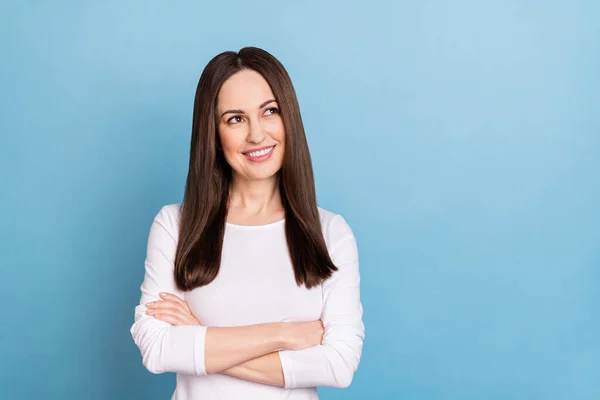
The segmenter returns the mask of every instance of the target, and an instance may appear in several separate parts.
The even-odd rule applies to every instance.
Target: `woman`
[[[354,234],[342,217],[317,206],[311,161],[296,96],[289,76],[279,61],[263,49],[248,47],[237,52],[224,52],[211,60],[200,77],[195,98],[189,168],[183,202],[164,206],[156,216],[150,229],[140,305],[136,307],[131,333],[142,354],[144,366],[153,373],[177,372],[177,385],[172,399],[318,399],[316,386],[348,387],[361,357],[364,334],[359,287],[358,255]]]

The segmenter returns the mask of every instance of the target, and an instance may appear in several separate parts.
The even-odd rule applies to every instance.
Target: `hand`
[[[324,328],[321,320],[316,320],[318,321],[283,323],[283,340],[285,348],[291,350],[300,350],[322,344],[322,341],[324,333]]]
[[[146,304],[147,308],[146,314],[153,316],[157,319],[169,323],[174,326],[179,325],[201,325],[199,321],[194,317],[187,303],[174,294],[166,293],[161,293],[160,296],[163,300],[151,302]]]

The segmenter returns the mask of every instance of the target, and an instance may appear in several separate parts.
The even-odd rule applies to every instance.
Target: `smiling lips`
[[[261,149],[249,152],[243,153],[250,161],[257,162],[261,162],[266,160],[272,155],[275,145],[267,147]]]

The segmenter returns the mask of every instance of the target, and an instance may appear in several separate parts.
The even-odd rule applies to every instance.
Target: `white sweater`
[[[348,387],[361,357],[364,333],[359,285],[360,281],[358,255],[355,237],[344,218],[319,207],[323,232],[331,259],[338,268],[331,278],[319,286],[309,290],[296,284],[285,236],[284,220],[261,226],[243,226],[226,223],[221,265],[217,278],[208,285],[186,292],[177,290],[174,279],[174,261],[178,235],[180,204],[165,205],[156,216],[150,229],[140,303],[135,309],[135,321],[130,331],[141,352],[144,366],[153,373],[175,372],[177,384],[172,400],[211,399],[318,399],[316,386]],[[251,382],[221,374],[206,374],[204,359],[204,346],[207,327],[241,326],[269,322],[313,321],[320,319],[324,322],[325,332],[321,345],[302,350],[279,352],[284,376],[285,388]],[[173,326],[146,314],[146,302],[160,300],[159,292],[173,293],[188,302],[190,309],[203,326]]]

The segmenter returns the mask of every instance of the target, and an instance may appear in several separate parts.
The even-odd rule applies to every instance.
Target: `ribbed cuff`
[[[207,375],[206,371],[205,362],[205,343],[207,327],[203,326],[197,326],[195,331],[194,346],[194,361],[195,375]]]
[[[295,379],[292,358],[288,351],[279,351],[278,354],[280,358],[284,379],[284,388],[291,389],[295,388]]]

